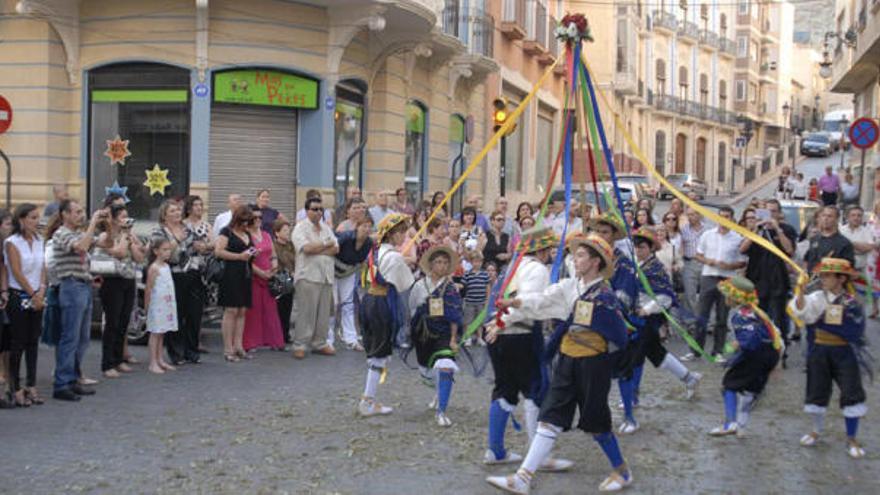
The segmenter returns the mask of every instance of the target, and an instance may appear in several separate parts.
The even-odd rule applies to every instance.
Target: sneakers
[[[847,452],[850,457],[854,459],[860,459],[866,455],[865,451],[855,439],[849,439],[848,441]]]
[[[547,472],[559,472],[566,471],[572,468],[575,462],[565,459],[557,459],[548,457],[542,462],[538,468],[538,471]]]
[[[521,469],[514,474],[507,476],[491,476],[485,479],[489,484],[503,491],[518,495],[528,495],[530,491],[530,484],[531,476],[525,471]]]
[[[391,414],[393,410],[391,407],[385,406],[378,402],[372,399],[363,399],[359,402],[358,409],[359,414],[363,417],[368,417],[378,415],[386,415]]]
[[[451,427],[452,423],[451,419],[443,412],[438,412],[436,416],[436,420],[438,425],[442,427]]]
[[[799,442],[801,446],[810,447],[814,446],[818,442],[819,434],[816,432],[811,432],[801,437],[800,442]]]
[[[619,491],[633,483],[633,476],[628,470],[622,474],[615,469],[599,486],[599,492],[608,492]]]
[[[720,353],[716,353],[713,357],[716,364],[722,365],[727,363],[727,359]]]
[[[733,422],[728,424],[713,428],[709,433],[710,436],[718,437],[722,436],[737,435],[738,426],[736,422]]]
[[[697,389],[698,385],[702,378],[702,374],[698,372],[690,371],[685,378],[686,392],[686,399],[691,400],[695,396]]]
[[[432,410],[436,410],[438,407],[439,402],[438,400],[438,396],[434,395],[431,401],[428,405],[428,408]]]
[[[680,361],[687,362],[691,362],[696,360],[697,356],[692,352],[688,352],[688,353],[680,357]]]
[[[522,461],[522,456],[511,451],[507,451],[505,457],[501,459],[497,459],[494,452],[490,449],[487,449],[484,454],[483,460],[483,464],[488,465],[498,465],[507,464],[518,463]]]
[[[640,426],[638,422],[634,420],[625,420],[620,426],[617,432],[623,435],[631,434],[639,430]]]

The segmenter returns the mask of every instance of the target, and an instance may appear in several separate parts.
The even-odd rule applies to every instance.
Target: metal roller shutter
[[[295,202],[297,139],[297,111],[290,109],[217,104],[212,107],[210,148],[209,199],[209,213],[212,219],[218,213],[226,210],[228,194],[240,193],[246,203],[255,202],[257,190],[268,188],[271,192],[271,205],[290,219],[295,218]]]

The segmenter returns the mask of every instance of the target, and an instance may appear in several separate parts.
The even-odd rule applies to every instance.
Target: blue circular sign
[[[209,88],[207,84],[201,83],[197,83],[193,88],[193,93],[196,97],[203,98],[209,95]]]
[[[855,121],[850,128],[849,133],[850,140],[853,146],[860,149],[866,149],[872,147],[880,137],[880,129],[876,123],[871,118],[860,118]]]
[[[324,101],[326,110],[334,110],[335,108],[335,101],[333,97],[331,96],[327,96]]]

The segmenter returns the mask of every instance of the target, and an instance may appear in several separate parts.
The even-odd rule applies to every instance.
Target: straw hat
[[[450,261],[447,273],[443,274],[443,276],[448,276],[455,272],[460,262],[460,257],[451,247],[444,245],[437,245],[430,248],[423,254],[419,260],[419,267],[422,272],[427,275],[432,273],[431,264],[432,258],[439,253],[443,253],[447,255]]]
[[[740,276],[734,276],[723,281],[718,284],[718,290],[723,295],[737,304],[746,305],[754,305],[758,304],[758,298],[755,286],[750,280]]]
[[[555,233],[549,228],[541,226],[539,227],[533,227],[522,232],[522,241],[524,248],[526,254],[531,254],[547,248],[559,245],[559,240]]]
[[[608,279],[614,274],[614,255],[613,248],[602,238],[595,234],[589,234],[587,235],[575,235],[568,243],[568,247],[572,252],[579,246],[586,246],[595,250],[602,258],[605,264],[605,268],[600,273],[603,278]]]
[[[379,223],[377,227],[377,234],[378,242],[380,243],[384,241],[384,237],[395,227],[400,224],[409,221],[410,217],[411,216],[399,213],[390,213],[383,218]]]
[[[656,251],[660,249],[660,246],[653,231],[647,227],[641,227],[632,233],[633,243],[636,244],[638,243],[637,239],[644,239],[650,242],[652,247],[652,251]]]
[[[626,234],[624,225],[618,217],[609,212],[605,212],[601,216],[591,217],[588,225],[591,231],[595,231],[597,226],[600,224],[608,225],[614,229],[613,240],[616,241],[624,238]]]
[[[859,274],[852,266],[848,259],[826,257],[821,259],[820,263],[814,267],[813,271],[815,274],[828,273],[834,273],[846,275],[850,277],[857,277]]]

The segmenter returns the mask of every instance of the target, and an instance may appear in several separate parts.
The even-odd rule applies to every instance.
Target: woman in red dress
[[[253,213],[256,219],[251,225],[249,233],[254,247],[258,251],[251,264],[253,275],[251,282],[252,286],[252,303],[246,314],[243,338],[243,348],[248,351],[260,347],[268,347],[278,350],[283,350],[284,343],[280,320],[278,315],[276,302],[269,291],[268,282],[276,272],[278,268],[278,262],[274,250],[273,242],[270,234],[261,228],[260,210],[254,208]]]

